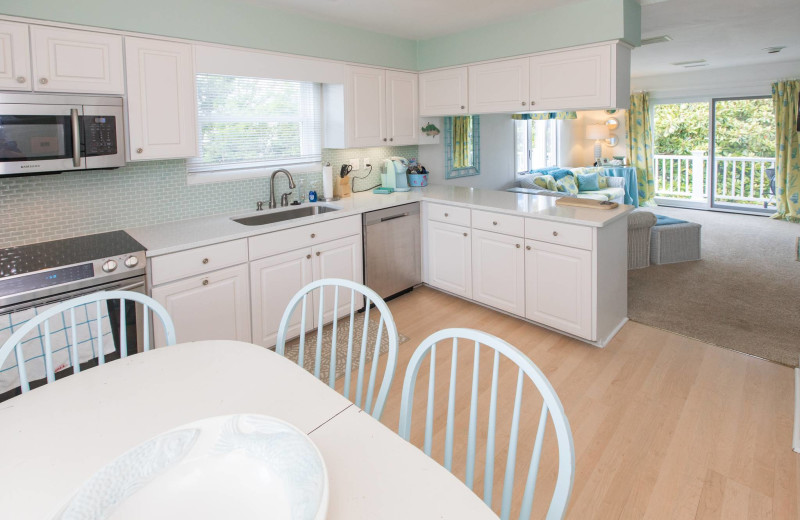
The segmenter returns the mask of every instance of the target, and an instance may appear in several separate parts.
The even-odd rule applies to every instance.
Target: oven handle
[[[70,112],[71,123],[73,139],[73,164],[75,168],[80,167],[81,163],[80,137],[79,118],[78,109],[72,108]]]
[[[97,286],[75,291],[38,299],[33,301],[29,301],[3,308],[0,312],[2,314],[17,312],[46,305],[54,304],[88,294],[96,292],[113,290],[117,291],[132,290],[145,286],[144,280],[120,287],[115,287],[115,283],[110,283],[104,286]]]
[[[127,286],[121,287],[113,290],[120,291],[128,291],[139,288],[144,286],[146,284],[143,282],[138,282]]]

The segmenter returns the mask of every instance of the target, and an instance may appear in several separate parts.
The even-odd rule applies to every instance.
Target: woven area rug
[[[345,317],[338,322],[336,340],[336,380],[344,376],[345,371],[350,325],[349,318]],[[333,326],[329,324],[322,328],[322,351],[320,367],[320,380],[327,381],[329,376]],[[353,332],[352,370],[356,370],[360,365],[360,358],[363,334],[363,313],[357,315],[354,321]],[[304,358],[303,367],[309,372],[313,374],[317,347],[317,329],[307,332],[304,343]],[[367,333],[367,349],[365,355],[365,360],[367,364],[373,359],[379,326],[377,316],[370,317]],[[299,349],[299,337],[287,342],[285,349],[285,357],[296,363],[298,359]],[[389,344],[386,330],[384,327],[378,356],[388,353]],[[409,339],[399,332],[399,344],[405,343]]]
[[[702,224],[702,260],[649,267],[628,272],[629,289],[628,306],[630,319],[642,323],[790,366],[797,366],[800,353],[800,262],[796,261],[800,225],[758,216],[706,211],[659,207],[646,209],[655,213]]]

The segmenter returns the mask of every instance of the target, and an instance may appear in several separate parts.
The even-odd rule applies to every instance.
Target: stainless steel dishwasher
[[[378,293],[383,299],[408,290],[421,283],[420,216],[419,203],[412,203],[385,209],[363,213],[363,234],[365,257],[365,275],[366,285]]]

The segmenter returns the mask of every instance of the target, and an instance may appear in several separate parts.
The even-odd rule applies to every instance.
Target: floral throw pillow
[[[598,181],[599,189],[604,189],[608,188],[608,185],[607,176],[599,175],[598,177]]]
[[[557,191],[557,187],[555,179],[550,175],[538,175],[533,178],[534,184],[544,189],[553,191]]]
[[[579,190],[574,178],[572,175],[568,175],[557,181],[557,185],[558,191],[567,193],[573,195],[578,194]]]

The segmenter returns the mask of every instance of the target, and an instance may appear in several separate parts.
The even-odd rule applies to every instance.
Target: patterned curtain
[[[532,113],[512,114],[512,119],[517,120],[548,120],[555,119],[560,120],[577,119],[577,113],[573,111],[569,112],[544,112]]]
[[[453,119],[453,168],[464,168],[472,165],[472,116],[455,116]]]
[[[627,112],[628,134],[628,145],[631,164],[637,171],[638,187],[640,206],[657,206],[654,200],[655,190],[653,167],[653,144],[650,115],[649,93],[644,92],[631,95],[631,106]]]
[[[772,84],[772,94],[776,123],[776,169],[775,173],[777,208],[777,213],[772,217],[800,223],[800,144],[798,140],[798,108],[800,92],[800,80],[788,80]]]

